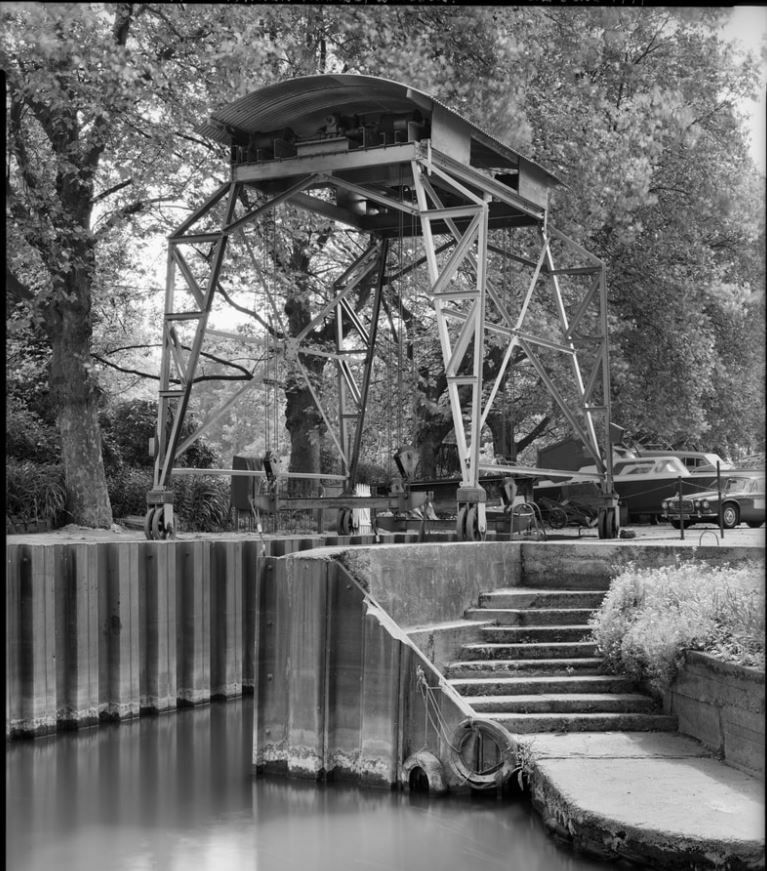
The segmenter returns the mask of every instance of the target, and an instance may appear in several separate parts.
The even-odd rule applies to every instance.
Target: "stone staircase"
[[[606,592],[602,590],[536,589],[518,587],[498,590],[480,595],[479,607],[467,610],[464,617],[488,624],[480,627],[481,641],[463,644],[457,661],[449,662],[444,675],[456,691],[464,697],[478,715],[497,721],[513,733],[576,731],[660,731],[677,730],[676,717],[662,714],[653,698],[639,690],[629,678],[601,673],[595,644],[589,640],[588,618],[599,605]]]

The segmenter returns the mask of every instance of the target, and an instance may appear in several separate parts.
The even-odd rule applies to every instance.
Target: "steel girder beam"
[[[254,377],[255,369],[247,383],[222,400],[202,421],[194,433],[181,440],[180,435],[199,361],[204,337],[208,334],[248,342],[236,334],[206,328],[215,292],[222,292],[220,273],[227,241],[235,233],[242,238],[253,266],[258,270],[257,258],[243,232],[245,226],[281,203],[291,201],[300,208],[312,207],[317,200],[304,194],[305,188],[323,182],[317,174],[310,174],[238,219],[233,216],[242,185],[234,184],[219,190],[170,237],[168,260],[157,432],[155,443],[154,484],[148,498],[149,506],[165,506],[165,526],[172,523],[172,496],[169,486],[170,475],[179,456],[218,421],[249,388],[262,382]],[[352,486],[361,443],[361,436],[374,356],[378,317],[385,282],[387,243],[383,240],[373,242],[330,287],[330,299],[297,335],[283,339],[282,348],[285,358],[293,362],[311,394],[342,460],[348,485]],[[334,361],[338,371],[340,408],[337,428],[302,359],[306,355],[326,356]],[[214,246],[204,290],[179,249],[184,244],[196,245],[201,242]],[[372,272],[378,272],[370,328],[366,327],[348,300]],[[336,316],[336,351],[330,352],[312,347],[307,340],[312,330],[326,318]],[[363,370],[359,386],[348,360],[343,324],[348,321],[364,347],[352,352],[364,356]],[[209,215],[228,193],[224,218],[217,232],[194,232],[194,225]],[[177,283],[181,278],[197,310],[176,310]],[[195,334],[191,347],[186,349],[176,332],[176,323],[195,322]],[[266,295],[273,316],[282,334],[286,333],[278,302],[268,290]],[[263,327],[269,324],[256,312],[249,312]]]
[[[299,335],[284,340],[283,349],[302,374],[336,446],[348,476],[355,472],[377,338],[377,327],[385,285],[425,263],[429,278],[429,296],[435,315],[461,469],[464,502],[479,505],[477,521],[480,532],[484,529],[484,499],[479,485],[481,433],[517,348],[525,354],[545,387],[594,458],[603,476],[603,493],[612,493],[607,305],[603,263],[547,223],[546,211],[529,203],[505,185],[432,149],[411,145],[383,150],[409,170],[404,179],[415,199],[406,200],[342,177],[349,167],[332,154],[323,161],[298,161],[286,176],[276,176],[277,166],[233,168],[233,182],[220,188],[170,236],[153,504],[162,504],[172,466],[180,454],[226,412],[251,382],[223,400],[193,435],[181,441],[180,432],[195,377],[213,297],[224,293],[220,275],[229,237],[241,238],[257,273],[258,261],[244,229],[283,202],[367,232],[365,218],[308,193],[310,188],[328,188],[365,198],[393,216],[395,212],[419,224],[424,254],[406,267],[401,264],[387,274],[387,246],[384,238],[375,239],[330,288],[329,298]],[[538,255],[506,249],[490,242],[490,208],[497,205],[516,210],[526,224],[539,226],[541,245]],[[339,404],[337,432],[301,358],[313,354],[330,357],[337,367]],[[489,278],[491,255],[532,270],[527,289],[515,309],[507,289]],[[542,334],[529,319],[531,304],[541,295],[543,285],[550,287],[560,335]],[[263,203],[235,218],[237,201],[244,186],[264,179],[280,189]],[[541,356],[543,352],[566,355],[573,383],[570,396],[556,383]],[[207,277],[200,281],[179,249],[183,245],[212,244]],[[377,273],[368,327],[350,302],[361,282]],[[505,342],[501,366],[487,386],[483,382],[486,336]],[[314,327],[335,316],[335,351],[312,348],[307,340]],[[583,362],[579,330],[597,306],[597,331],[592,337],[592,360]],[[252,312],[263,328],[277,323],[277,331],[286,336],[279,300],[269,292],[270,321]],[[560,283],[571,278],[591,281],[580,301],[566,300]],[[180,277],[197,308],[189,311],[175,311],[175,286]],[[224,217],[216,231],[194,227],[224,201]],[[196,321],[195,337],[187,350],[176,334],[177,322]],[[354,332],[358,355],[363,356],[361,380],[355,375],[345,343]],[[565,247],[579,262],[556,263],[552,243]],[[604,452],[600,448],[595,416],[604,415]],[[353,158],[362,166],[375,165],[373,152]],[[601,401],[592,401],[595,391],[601,390]],[[508,226],[520,226],[516,218]]]

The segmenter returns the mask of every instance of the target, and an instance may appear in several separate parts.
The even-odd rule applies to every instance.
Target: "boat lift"
[[[331,500],[304,496],[300,507],[338,507],[340,533],[348,532],[352,506],[396,508],[420,506],[429,495],[409,487],[415,466],[412,448],[399,453],[402,486],[382,496],[353,496],[380,321],[387,312],[386,291],[414,270],[423,270],[440,346],[461,472],[457,495],[458,539],[483,540],[487,527],[485,489],[480,485],[482,473],[568,477],[572,472],[481,463],[481,431],[510,367],[522,359],[529,364],[595,462],[603,503],[599,510],[599,537],[618,536],[617,498],[613,492],[606,285],[604,263],[551,225],[548,212],[550,191],[561,184],[558,178],[423,92],[390,80],[358,75],[316,75],[280,82],[253,92],[217,110],[196,132],[231,149],[230,176],[169,238],[153,489],[147,494],[146,537],[165,538],[174,534],[172,474],[203,471],[179,468],[179,459],[190,445],[226,414],[245,391],[260,383],[255,366],[235,389],[205,349],[208,338],[267,345],[307,384],[343,466],[344,495]],[[284,308],[285,298],[263,253],[286,205],[322,225],[329,235],[355,232],[365,243],[356,255],[340,244],[333,249],[347,266],[328,286],[309,323],[291,331]],[[264,334],[259,338],[209,327],[211,313],[234,302],[237,288],[259,286],[267,309],[250,313]],[[194,433],[182,439],[182,427],[196,384],[221,376],[220,403],[204,415]],[[336,367],[337,387],[333,409],[311,375],[311,356],[328,358]],[[215,473],[275,479],[289,475],[267,461],[265,469],[206,470]],[[502,350],[502,361],[490,380],[482,376],[489,341]],[[311,344],[312,329],[333,322],[333,346]],[[400,262],[404,238],[413,253],[408,263]]]

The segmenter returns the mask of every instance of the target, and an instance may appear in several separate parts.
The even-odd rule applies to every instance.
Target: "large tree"
[[[535,151],[540,160],[562,175],[570,188],[555,197],[555,220],[607,262],[611,305],[614,417],[628,428],[678,445],[699,443],[728,452],[743,436],[760,438],[747,407],[763,380],[759,334],[763,329],[764,248],[764,178],[750,160],[738,107],[740,98],[755,94],[758,80],[754,59],[739,59],[718,34],[725,9],[568,9],[539,11],[545,34],[529,87],[528,115],[535,131]]]
[[[115,362],[124,343],[111,327],[113,313],[136,304],[134,258],[120,259],[134,239],[165,235],[226,176],[226,154],[193,132],[213,108],[273,81],[313,72],[356,72],[398,79],[430,92],[487,130],[558,173],[569,185],[554,198],[554,223],[606,260],[610,290],[615,417],[635,430],[731,445],[722,416],[750,442],[762,363],[753,341],[763,321],[763,210],[759,178],[749,166],[734,101],[754,88],[755,66],[738,62],[716,34],[722,10],[489,7],[363,7],[125,4],[21,4],[3,10],[0,56],[8,77],[9,291],[24,302],[51,352],[50,394],[59,424],[73,520],[101,526],[111,521],[101,465],[97,416],[104,371],[93,368],[94,328],[100,359]],[[488,420],[503,453],[512,454],[549,423],[550,402],[535,380],[517,367],[504,389],[509,418]],[[409,336],[417,337],[418,402],[412,402],[415,435],[435,444],[450,424],[439,374],[427,349],[430,332],[427,310],[414,308]],[[278,266],[286,276],[286,317],[292,331],[305,324],[311,295],[322,291],[312,272],[325,244],[321,228],[287,239]],[[301,450],[322,422],[305,412],[309,399],[292,385],[287,396],[295,463],[315,472],[320,452]]]
[[[50,346],[49,389],[61,438],[61,450],[73,521],[89,526],[108,526],[112,520],[101,455],[98,413],[100,387],[91,360],[95,300],[119,296],[114,283],[114,259],[109,257],[129,221],[151,214],[162,219],[162,207],[194,202],[215,173],[200,168],[218,153],[190,132],[208,109],[211,94],[251,87],[246,75],[255,65],[269,62],[269,52],[261,50],[264,22],[235,7],[220,17],[217,7],[180,8],[149,4],[14,4],[3,10],[0,59],[8,77],[8,162],[6,188],[9,212],[9,289],[30,304],[32,316]]]

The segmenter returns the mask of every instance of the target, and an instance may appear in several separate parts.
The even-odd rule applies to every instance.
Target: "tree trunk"
[[[494,452],[496,456],[502,456],[506,461],[515,462],[517,455],[517,446],[514,439],[515,431],[513,421],[502,411],[498,413],[491,412],[487,418],[487,424],[492,434],[493,438]]]
[[[452,422],[447,422],[442,418],[429,421],[419,420],[416,439],[419,458],[419,464],[417,472],[418,477],[427,480],[437,477],[439,472],[444,473],[454,471],[451,467],[450,459],[440,455],[443,440],[448,433],[452,431]],[[447,461],[447,468],[444,467]]]
[[[324,422],[302,375],[297,372],[290,381],[286,390],[286,427],[290,435],[291,445],[289,467],[291,472],[320,473],[320,449],[324,426]],[[304,480],[290,480],[289,491],[291,495],[300,496],[317,495],[319,481],[310,479]],[[324,361],[303,359],[304,365],[312,377],[321,377]]]
[[[113,520],[101,450],[101,436],[98,421],[98,393],[89,369],[92,328],[90,310],[90,284],[87,270],[72,270],[57,295],[58,302],[50,305],[45,316],[52,348],[50,381],[51,397],[55,405],[62,448],[62,456],[71,522],[88,527],[109,528]]]

